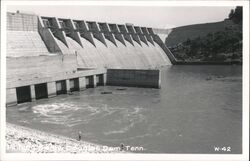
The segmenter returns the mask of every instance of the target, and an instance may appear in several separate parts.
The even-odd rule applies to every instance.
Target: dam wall
[[[77,71],[77,65],[76,56],[74,55],[54,55],[50,56],[36,56],[22,57],[6,58],[7,64],[7,73],[6,71],[7,77],[7,87],[16,87],[24,85],[29,84],[29,80],[32,81],[36,79],[43,79],[51,76],[56,77],[57,75],[73,73]]]
[[[18,13],[20,12],[14,13],[9,13],[8,11],[7,16],[7,30],[10,31],[38,31],[38,23],[37,19],[38,19],[37,15],[24,13]]]
[[[153,69],[172,64],[167,55],[161,47],[155,46],[154,39],[155,34],[152,29],[146,27],[143,29],[139,26],[134,26],[130,24],[111,24],[104,22],[100,22],[79,20],[50,17],[38,17],[39,32],[43,40],[45,40],[46,35],[42,34],[46,31],[53,34],[49,37],[54,37],[55,42],[63,54],[77,54],[78,56],[79,66],[84,67],[106,68],[125,69]],[[126,59],[128,55],[133,59],[133,63]],[[156,58],[161,57],[161,60]],[[48,43],[47,46],[52,43]]]
[[[34,56],[56,54],[66,55],[73,54],[78,56],[77,60],[80,67],[100,68],[139,69],[153,69],[172,64],[172,60],[169,56],[169,51],[165,50],[162,46],[161,38],[160,40],[154,38],[159,35],[154,34],[154,29],[145,27],[135,26],[131,24],[113,24],[90,21],[68,19],[53,17],[46,17],[22,13],[18,12],[19,13],[8,13],[7,16],[7,57]],[[133,62],[129,61],[133,58]]]
[[[161,81],[160,77],[161,75],[160,70],[140,70],[122,69],[108,69],[107,72],[107,80],[106,84],[108,85],[117,86],[122,86],[137,87],[156,88],[160,88],[160,83],[161,85],[160,79]]]
[[[7,39],[7,51],[6,55],[7,59],[7,93],[7,105],[25,102],[29,102],[37,99],[48,98],[56,95],[69,93],[106,84],[107,79],[114,83],[113,77],[107,78],[107,70],[117,70],[130,72],[135,71],[136,80],[131,80],[131,85],[136,86],[136,84],[143,84],[143,77],[151,78],[137,71],[148,71],[147,73],[153,72],[164,66],[173,64],[173,59],[171,53],[164,44],[152,28],[136,26],[132,24],[119,24],[71,19],[52,17],[46,17],[33,14],[16,12],[18,13],[7,13],[7,29],[6,33]],[[161,78],[152,76],[152,86],[155,86],[155,78],[159,79]],[[130,86],[130,82],[126,84],[121,78],[120,81],[121,84]],[[144,88],[151,85],[144,82]],[[116,80],[117,85],[119,81]]]

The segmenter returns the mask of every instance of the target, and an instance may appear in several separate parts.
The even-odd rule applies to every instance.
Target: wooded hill
[[[242,62],[242,7],[236,7],[236,9],[231,11],[228,18],[221,22],[211,23],[192,25],[174,28],[173,30],[167,38],[165,42],[176,58],[181,61],[192,62],[200,62],[204,61],[209,62]]]

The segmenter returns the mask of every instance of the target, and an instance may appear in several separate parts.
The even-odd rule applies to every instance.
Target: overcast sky
[[[35,13],[42,16],[47,16],[65,18],[79,19],[93,21],[97,21],[115,23],[132,23],[135,25],[151,27],[166,28],[170,28],[178,26],[183,26],[187,25],[200,23],[215,22],[224,20],[228,15],[231,9],[233,9],[236,7],[229,7],[231,6],[223,7],[161,7],[153,6],[155,7],[139,6],[44,6],[40,5],[34,6],[21,6],[7,6],[7,11],[14,12],[17,10],[31,12]]]

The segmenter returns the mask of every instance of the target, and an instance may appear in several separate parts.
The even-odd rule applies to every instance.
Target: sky
[[[16,12],[16,11],[33,13],[37,14],[41,16],[48,16],[62,18],[69,18],[90,21],[95,21],[113,23],[121,24],[128,23],[132,23],[135,25],[150,27],[161,28],[170,28],[187,25],[194,24],[214,22],[222,21],[228,17],[230,10],[235,8],[235,6],[223,6],[207,7],[198,6],[184,7],[180,6],[176,7],[164,6],[125,6],[80,6],[73,5],[73,6],[68,5],[68,6],[62,5],[64,6],[34,5],[20,5],[18,6],[12,5],[7,6],[7,11],[12,12]]]

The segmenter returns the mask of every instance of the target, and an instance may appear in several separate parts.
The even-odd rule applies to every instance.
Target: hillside
[[[226,20],[224,21],[212,23],[199,24],[184,26],[175,28],[174,27],[172,31],[166,39],[165,42],[168,47],[171,47],[183,42],[187,40],[188,39],[192,39],[196,38],[200,36],[201,37],[205,36],[209,33],[215,33],[213,32],[223,31],[226,27],[230,27],[236,25],[230,20]]]
[[[165,41],[166,44],[177,60],[181,64],[212,64],[216,63],[225,64],[241,64],[242,62],[242,7],[237,7],[229,13],[228,18],[221,22],[211,23],[192,25],[174,28]]]

